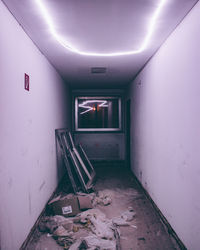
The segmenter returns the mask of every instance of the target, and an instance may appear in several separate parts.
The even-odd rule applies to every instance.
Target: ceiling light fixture
[[[73,46],[66,40],[60,35],[57,32],[54,25],[51,17],[47,9],[42,0],[35,0],[40,10],[43,17],[46,22],[53,37],[65,48],[70,51],[81,55],[90,56],[106,57],[115,56],[131,55],[140,53],[146,49],[149,43],[156,25],[156,21],[163,8],[163,7],[167,0],[160,0],[160,1],[154,13],[153,14],[149,24],[148,31],[139,49],[127,51],[123,51],[108,53],[107,53],[85,52],[78,49]]]

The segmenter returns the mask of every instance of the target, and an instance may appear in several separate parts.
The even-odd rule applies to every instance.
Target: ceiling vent
[[[92,67],[91,69],[91,73],[94,74],[105,74],[107,69],[106,67]]]

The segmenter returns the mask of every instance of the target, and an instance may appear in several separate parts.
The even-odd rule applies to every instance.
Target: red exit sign
[[[25,90],[29,91],[29,75],[25,73],[24,80],[24,86]]]

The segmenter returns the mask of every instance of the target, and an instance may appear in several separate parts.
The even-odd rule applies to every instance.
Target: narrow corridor
[[[0,201],[0,250],[22,250],[28,241],[27,249],[54,250],[61,248],[52,237],[53,228],[46,237],[47,231],[36,231],[35,242],[30,243],[29,238],[41,216],[50,198],[54,193],[66,172],[67,165],[63,162],[55,131],[65,129],[70,131],[77,151],[82,147],[89,160],[94,163],[98,175],[96,189],[92,202],[99,198],[99,194],[105,191],[109,193],[112,202],[106,206],[97,205],[98,213],[104,213],[108,224],[113,223],[114,238],[118,237],[114,221],[124,212],[136,213],[128,226],[119,226],[122,250],[134,250],[179,249],[171,235],[181,244],[181,249],[194,250],[200,249],[200,126],[200,69],[200,34],[199,30],[200,16],[200,0],[60,0],[0,0]],[[89,187],[95,176],[91,169],[83,172]],[[77,154],[70,148],[66,153],[71,165],[76,165],[70,158]],[[81,235],[82,229],[71,223],[74,227],[73,237]],[[71,180],[74,191],[76,184],[71,179],[65,182],[69,187]],[[91,233],[92,224],[87,223],[87,233]],[[81,177],[81,173],[77,182],[81,186]],[[65,195],[70,192],[65,188]],[[102,166],[103,161],[108,165]],[[136,183],[133,176],[138,179]],[[169,225],[167,230],[164,225]]]

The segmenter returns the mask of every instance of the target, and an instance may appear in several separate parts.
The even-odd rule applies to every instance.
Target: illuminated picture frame
[[[75,100],[75,121],[74,123],[75,131],[84,131],[93,132],[100,131],[104,132],[108,131],[121,131],[122,127],[122,121],[121,116],[122,118],[121,111],[122,113],[121,102],[121,97],[115,96],[117,97],[113,97],[101,96],[100,97],[94,96],[90,97],[82,96],[80,97],[76,97]],[[107,109],[110,102],[111,103],[115,103],[115,108],[116,106],[117,110],[115,114],[115,126],[97,127],[84,127],[80,126],[80,115],[84,115],[87,116],[87,113],[92,112],[97,112],[96,108],[92,106],[95,105],[100,109]],[[108,113],[107,116],[108,118]]]

